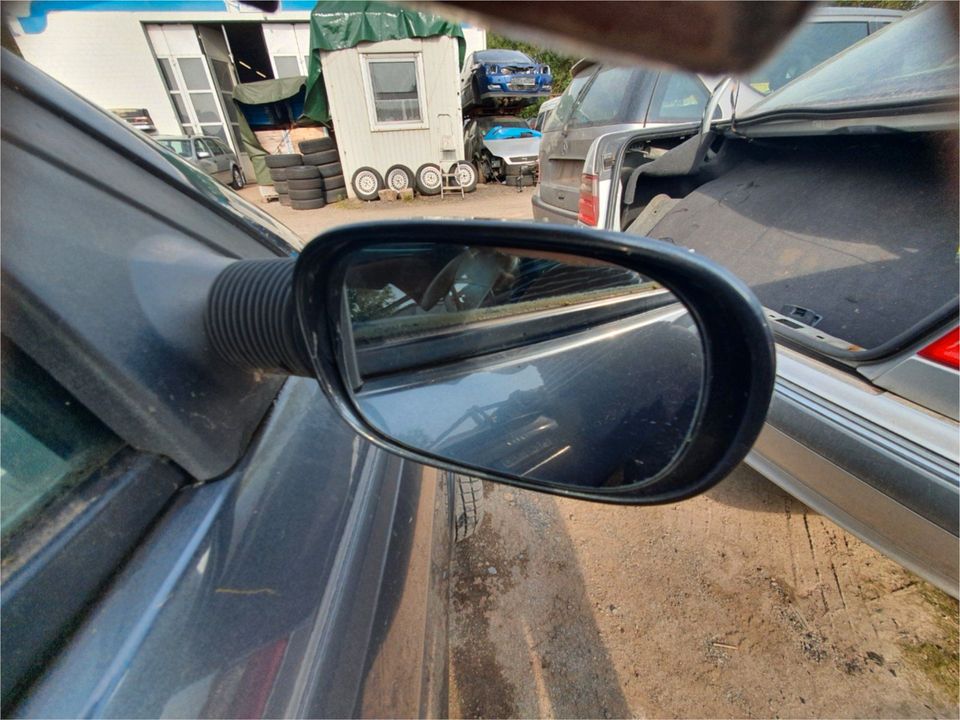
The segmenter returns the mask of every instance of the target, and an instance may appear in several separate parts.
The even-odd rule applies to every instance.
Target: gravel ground
[[[485,519],[473,537],[457,546],[452,583],[450,717],[958,717],[958,604],[799,503],[743,465],[717,488],[685,503],[649,508],[616,507],[557,498],[486,483]],[[424,217],[530,218],[530,191],[483,185],[468,198],[419,198],[411,203],[342,203],[316,211],[297,211],[272,203],[260,205],[306,239],[336,225],[382,219]],[[253,186],[242,194],[259,203],[259,191]]]

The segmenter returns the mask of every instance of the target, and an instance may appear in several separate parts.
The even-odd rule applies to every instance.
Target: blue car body
[[[464,109],[485,105],[508,104],[524,105],[551,94],[553,78],[549,66],[539,63],[520,51],[503,49],[490,49],[473,53],[467,57],[461,77],[461,96]]]

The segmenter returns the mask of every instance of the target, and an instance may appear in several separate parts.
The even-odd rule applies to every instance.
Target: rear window
[[[630,82],[635,70],[634,68],[606,67],[599,72],[580,103],[573,110],[568,127],[573,128],[582,126],[614,123],[621,115],[621,109],[629,96]]]
[[[866,37],[868,33],[868,24],[864,22],[830,22],[828,23],[811,23],[801,28],[778,54],[769,62],[750,75],[748,81],[751,87],[765,95],[775,91],[819,64]]]
[[[651,103],[647,123],[677,123],[701,120],[710,95],[703,83],[694,75],[682,73],[662,73],[658,81]]]
[[[560,98],[555,110],[547,119],[543,128],[545,132],[561,129],[566,121],[570,116],[577,98],[584,87],[596,71],[596,66],[586,70],[574,77]]]

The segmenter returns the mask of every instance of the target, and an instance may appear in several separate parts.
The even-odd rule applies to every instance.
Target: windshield
[[[512,127],[519,128],[529,128],[528,124],[523,118],[515,117],[505,117],[502,116],[498,117],[484,118],[477,121],[479,128],[485,133],[489,130],[495,127],[503,127],[508,128]]]
[[[190,145],[190,141],[185,139],[165,139],[161,138],[157,140],[161,145],[174,152],[178,155],[185,158],[190,158],[192,155]]]
[[[528,64],[532,62],[531,58],[519,51],[503,49],[495,49],[475,53],[478,62],[487,63],[523,63]]]
[[[935,4],[930,4],[862,41],[794,81],[751,108],[749,116],[790,108],[819,108],[864,107],[954,98],[958,97],[958,53],[956,43],[936,41],[944,27],[943,10]]]

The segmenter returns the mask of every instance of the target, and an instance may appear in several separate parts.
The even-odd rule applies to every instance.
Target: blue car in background
[[[461,95],[462,105],[465,111],[478,106],[493,105],[501,106],[508,105],[521,106],[529,104],[539,97],[547,97],[551,94],[553,77],[549,66],[541,64],[520,51],[505,49],[489,49],[472,53],[467,56],[461,76]]]

